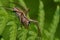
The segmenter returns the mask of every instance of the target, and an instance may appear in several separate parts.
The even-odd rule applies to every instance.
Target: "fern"
[[[3,0],[5,1],[1,0],[0,1],[0,40],[60,40],[60,32],[59,34],[60,30],[59,32],[60,28],[60,7],[59,3],[60,5],[60,0]],[[41,34],[40,32],[41,36],[39,38],[38,34],[38,30],[36,26],[36,25],[31,22],[29,26],[29,29],[28,30],[24,28],[23,24],[21,28],[21,23],[19,19],[16,14],[16,13],[13,12],[9,10],[3,9],[5,8],[1,6],[5,6],[6,8],[11,7],[11,8],[16,7],[14,6],[24,9],[20,6],[22,6],[26,9],[29,8],[30,10],[28,13],[27,17],[35,20],[38,20],[39,24],[40,27],[39,27],[41,31],[40,30]],[[9,2],[14,2],[19,3],[19,5],[17,4],[11,3]]]

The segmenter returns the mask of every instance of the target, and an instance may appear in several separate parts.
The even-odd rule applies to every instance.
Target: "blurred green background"
[[[0,40],[60,40],[60,0],[0,0],[0,36]],[[21,29],[21,25],[19,24],[21,24],[18,17],[17,17],[16,13],[13,12],[9,10],[7,10],[3,7],[1,7],[1,6],[5,6],[6,8],[10,7],[13,8],[15,6],[19,8],[21,8],[20,5],[22,5],[24,9],[25,8],[29,8],[30,10],[28,14],[28,17],[32,19],[37,20],[39,22],[39,26],[41,27],[39,27],[41,31],[40,35],[42,36],[38,37],[40,36],[36,36],[38,35],[38,31],[36,25],[32,23],[30,25],[28,30],[26,30],[23,26]],[[9,2],[14,2],[19,3],[19,5],[17,4],[11,3]]]

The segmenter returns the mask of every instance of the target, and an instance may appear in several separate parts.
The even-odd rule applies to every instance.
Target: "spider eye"
[[[29,20],[28,25],[29,27],[30,22]]]
[[[28,23],[30,24],[30,20]]]

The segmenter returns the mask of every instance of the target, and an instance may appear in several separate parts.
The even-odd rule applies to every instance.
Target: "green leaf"
[[[60,40],[60,4],[59,6],[60,2],[59,0],[3,0],[5,1],[1,0],[0,1],[0,40]],[[12,10],[6,9],[2,6],[5,6],[7,8],[11,7],[11,9],[15,7],[15,6],[19,8],[27,10],[27,9],[31,9],[30,10],[28,13],[27,18],[30,19],[28,18],[36,20],[39,22],[39,26],[40,30],[41,33],[39,33],[41,36],[38,35],[38,31],[37,26],[33,23],[31,22],[29,26],[28,25],[29,29],[25,29],[25,26],[23,25],[21,25],[21,23],[18,17],[15,12],[12,12]]]

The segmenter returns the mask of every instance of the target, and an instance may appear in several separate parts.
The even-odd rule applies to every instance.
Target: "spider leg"
[[[32,22],[37,26],[38,32],[38,36],[41,36],[41,31],[40,30],[38,21],[37,21],[30,19],[30,22]]]
[[[25,15],[26,16],[27,16],[29,11],[30,11],[30,9],[27,9],[23,10],[23,11]]]

